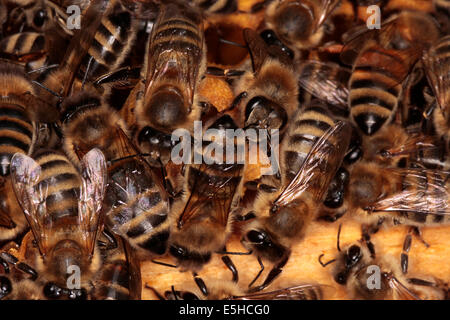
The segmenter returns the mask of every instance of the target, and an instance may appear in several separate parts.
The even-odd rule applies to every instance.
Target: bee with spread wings
[[[285,154],[285,160],[281,160],[281,188],[275,192],[267,193],[260,192],[254,204],[252,212],[256,217],[246,225],[243,233],[242,244],[253,252],[262,266],[262,258],[275,264],[263,284],[252,289],[257,292],[267,286],[280,274],[290,255],[291,247],[303,239],[306,229],[310,223],[317,215],[317,209],[323,201],[330,183],[341,164],[349,145],[351,136],[351,126],[346,122],[338,121],[327,125],[328,129],[314,142],[307,140],[300,135],[295,135],[295,129],[284,138],[282,148],[289,143],[301,142],[308,143],[310,148],[305,159],[297,151],[295,158],[288,150],[281,150]],[[291,166],[300,166],[298,172],[292,177]],[[284,163],[286,159],[296,159],[296,162],[288,162]],[[262,269],[250,285],[254,283],[261,273]],[[295,119],[299,126],[302,122]],[[302,150],[308,150],[305,144]],[[325,121],[319,123],[326,125]]]
[[[47,150],[42,150],[35,154],[33,159],[23,154],[17,153],[13,156],[11,164],[11,172],[14,190],[36,240],[40,255],[37,254],[35,263],[39,276],[45,279],[44,293],[49,298],[55,298],[55,294],[67,293],[69,298],[86,297],[87,289],[90,285],[89,281],[98,270],[101,264],[101,258],[97,247],[96,240],[98,233],[102,228],[101,209],[107,181],[106,161],[102,153],[97,149],[93,149],[85,155],[81,161],[81,172],[77,170],[63,154]],[[76,266],[80,269],[81,281],[81,288],[77,289],[67,288],[68,277],[72,272],[68,268]]]

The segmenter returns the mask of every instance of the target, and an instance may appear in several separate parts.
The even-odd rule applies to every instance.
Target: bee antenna
[[[330,264],[336,261],[336,259],[333,259],[325,263],[322,262],[322,258],[324,255],[325,254],[321,254],[318,258],[318,260],[322,267],[325,267]]]
[[[342,226],[342,222],[339,226],[338,230],[337,239],[337,248],[339,252],[341,252],[340,243],[340,237]]]
[[[176,265],[171,264],[167,263],[166,263],[152,259],[151,262],[156,264],[168,267],[174,268],[178,268],[178,266]]]
[[[174,295],[175,300],[178,300],[178,297],[173,285],[171,287],[172,294]]]

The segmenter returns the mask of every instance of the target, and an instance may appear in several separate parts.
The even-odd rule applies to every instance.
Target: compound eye
[[[356,264],[361,258],[361,250],[359,246],[355,245],[354,245],[348,249],[347,257],[347,261],[346,262],[347,266],[352,266]]]
[[[246,108],[246,119],[248,119],[253,111],[258,108],[264,108],[264,104],[265,104],[269,101],[265,98],[260,96],[258,96],[253,98],[247,103]]]
[[[172,245],[170,249],[171,254],[176,257],[183,257],[187,256],[187,250],[184,248],[176,245]]]
[[[252,230],[248,232],[246,236],[248,240],[249,241],[255,244],[261,244],[267,241],[267,235],[263,232],[255,230]]]
[[[0,278],[0,299],[2,299],[6,296],[11,293],[12,289],[12,285],[10,280],[6,277],[2,276]]]
[[[334,279],[337,283],[341,285],[345,285],[347,281],[347,273],[343,272],[339,272],[339,273],[335,275]]]
[[[60,287],[53,283],[50,282],[46,284],[43,291],[45,296],[50,299],[58,299],[62,297],[63,291]]]
[[[35,26],[40,28],[41,27],[43,26],[46,19],[46,12],[43,10],[39,10],[34,17],[33,22]]]

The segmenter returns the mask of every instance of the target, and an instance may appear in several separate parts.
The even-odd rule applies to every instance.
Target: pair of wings
[[[242,168],[234,170],[233,174],[228,177],[225,181],[218,182],[204,175],[200,177],[196,177],[192,189],[191,194],[187,202],[183,211],[178,220],[178,225],[181,226],[196,218],[198,216],[204,213],[206,206],[210,206],[207,211],[215,220],[219,225],[226,226],[229,221],[228,217],[230,213],[231,207],[238,184],[235,179],[240,179]],[[198,168],[199,172],[203,173],[208,172],[208,164],[202,163]],[[232,196],[224,197],[219,195],[224,193]],[[207,190],[206,196],[205,194],[205,190]]]
[[[332,287],[324,285],[316,284],[304,284],[267,292],[255,293],[239,296],[233,297],[232,300],[320,300],[322,296],[326,296],[335,290]],[[308,294],[313,291],[316,295],[312,297]],[[317,291],[321,296],[316,296]]]
[[[286,206],[300,197],[306,192],[312,195],[314,201],[322,201],[330,183],[342,162],[350,143],[352,129],[350,124],[339,120],[335,125],[327,130],[316,142],[308,154],[297,174],[277,198],[273,203],[274,207]]]
[[[422,214],[450,215],[449,190],[449,184],[450,172],[435,170],[427,170],[420,168],[408,168],[404,169],[396,168],[386,168],[380,172],[383,176],[387,176],[397,180],[402,186],[402,190],[381,198],[365,210],[376,212],[412,212]]]
[[[16,153],[11,160],[11,176],[13,184],[13,189],[32,230],[39,247],[41,254],[46,255],[50,249],[50,245],[55,234],[52,224],[52,220],[47,211],[46,204],[46,200],[50,186],[47,181],[41,179],[44,173],[43,168],[31,158],[21,153]],[[78,206],[78,220],[80,233],[82,242],[87,254],[91,255],[94,249],[96,236],[102,221],[100,214],[107,181],[107,168],[105,159],[103,153],[97,149],[92,149],[82,158],[80,176],[81,181],[79,193]]]
[[[203,25],[200,23],[198,27],[200,38],[196,43],[199,45],[198,49],[192,50],[187,50],[184,46],[184,42],[180,40],[179,31],[175,30],[165,38],[158,38],[160,27],[170,19],[174,18],[173,13],[182,18],[187,14],[183,11],[188,9],[180,4],[171,3],[171,12],[163,5],[149,37],[149,46],[147,56],[146,93],[151,91],[152,87],[160,82],[164,82],[167,77],[172,81],[186,85],[183,86],[184,91],[183,96],[187,98],[190,107],[193,103],[197,82],[202,75],[199,74],[200,70],[200,64],[203,58],[203,48],[205,44],[204,39]],[[165,45],[152,45],[162,40]],[[189,12],[192,14],[198,14],[200,19],[200,13]],[[190,38],[185,41],[192,41]]]
[[[450,46],[450,34],[440,39],[438,43],[431,47],[428,52],[425,53],[423,60],[429,82],[433,90],[439,106],[443,110],[447,110],[450,104],[450,66],[448,62],[450,51],[447,46]]]

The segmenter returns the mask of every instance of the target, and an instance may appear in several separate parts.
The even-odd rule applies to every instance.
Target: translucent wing
[[[184,17],[187,14],[196,14],[192,12],[187,13],[182,11],[189,8],[180,5],[176,6],[171,5],[170,7],[164,6],[152,30],[149,42],[148,61],[145,97],[151,96],[151,92],[154,84],[160,82],[170,79],[169,81],[184,83],[188,85],[183,86],[184,92],[183,96],[189,99],[188,104],[192,105],[194,97],[195,87],[197,84],[203,52],[204,40],[204,33],[200,32],[201,37],[198,42],[200,47],[189,43],[182,40],[185,35],[184,30],[175,29],[162,39],[159,35],[160,27],[168,18],[172,19],[176,16]],[[198,28],[203,28],[203,24],[199,24]],[[163,45],[154,45],[159,42]]]
[[[41,254],[46,255],[49,241],[52,235],[52,220],[47,211],[46,204],[46,200],[49,186],[46,181],[40,181],[42,169],[32,158],[20,153],[15,153],[11,160],[11,175],[14,192],[25,215],[39,247]]]
[[[446,215],[450,214],[450,208],[448,200],[449,190],[447,185],[450,174],[450,172],[434,170],[415,169],[411,168],[407,169],[399,169],[384,169],[383,174],[398,180],[398,192],[394,193],[382,198],[366,209],[369,211],[406,212],[425,214]]]
[[[340,0],[316,0],[321,3],[320,4],[319,6],[314,6],[314,9],[317,11],[315,15],[319,19],[316,19],[316,22],[315,31],[323,24],[337,6],[340,2]]]
[[[84,243],[88,253],[92,254],[94,248],[96,236],[102,222],[101,213],[103,199],[105,194],[107,179],[107,170],[106,161],[102,152],[98,149],[93,149],[85,155],[81,161],[81,177],[80,196],[78,204],[78,218]]]
[[[335,126],[327,130],[323,136],[316,142],[306,158],[302,166],[299,171],[290,183],[280,195],[273,204],[276,206],[285,206],[299,197],[306,191],[310,192],[315,200],[321,201],[327,189],[330,182],[341,164],[349,145],[352,131],[351,125],[346,122],[338,121]]]
[[[329,292],[334,291],[332,287],[323,285],[307,284],[303,284],[305,285],[300,285],[281,289],[268,292],[264,292],[251,294],[235,297],[233,297],[233,300],[319,300],[323,298],[324,291]]]
[[[450,65],[448,62],[448,52],[450,52],[448,48],[450,44],[450,36],[445,36],[437,44],[431,47],[429,51],[425,53],[423,59],[427,76],[441,110],[446,111],[450,103]]]
[[[342,67],[337,64],[330,62],[324,62],[313,60],[309,60],[307,61],[301,61],[299,65],[299,82],[300,86],[313,95],[321,100],[333,105],[344,106],[347,110],[348,98],[348,84],[351,74],[351,70]]]
[[[190,168],[188,174],[193,171],[196,172],[190,197],[182,213],[179,218],[178,226],[181,227],[190,220],[194,219],[200,215],[206,214],[219,224],[225,226],[228,222],[228,217],[230,212],[231,206],[236,189],[241,179],[242,166],[230,165],[223,165],[222,169],[227,176],[223,179],[213,177],[218,174],[210,170],[206,164],[202,164],[194,169]]]

